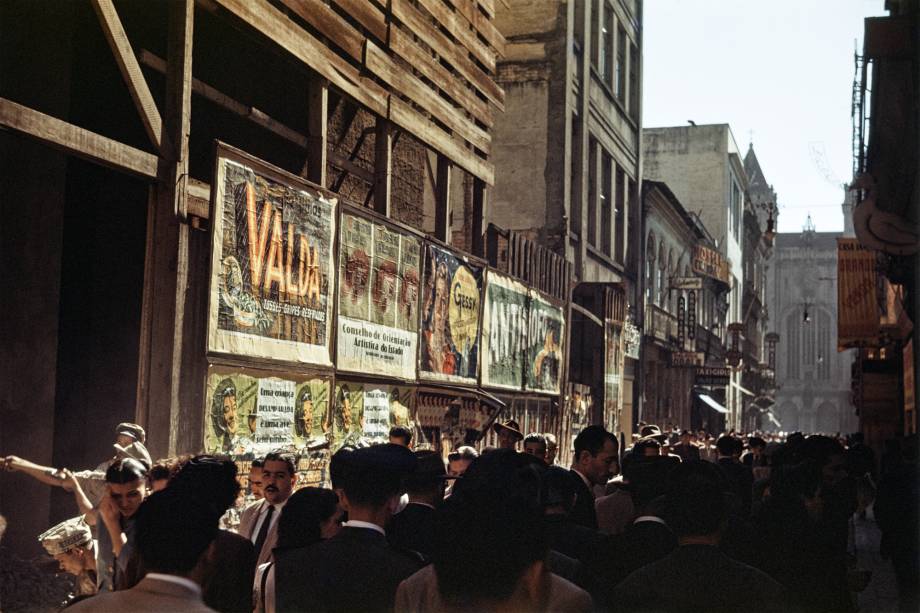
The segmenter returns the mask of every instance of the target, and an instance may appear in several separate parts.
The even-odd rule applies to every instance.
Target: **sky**
[[[863,18],[887,14],[882,0],[645,0],[643,32],[643,126],[650,127],[687,125],[689,119],[699,124],[728,123],[743,157],[752,142],[767,181],[774,186],[780,207],[779,232],[800,232],[809,212],[818,231],[843,231],[843,219],[840,207],[844,193],[839,184],[852,179],[852,127],[850,114],[856,43],[862,49]]]

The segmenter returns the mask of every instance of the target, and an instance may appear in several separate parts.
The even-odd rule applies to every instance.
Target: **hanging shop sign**
[[[678,351],[670,353],[670,365],[674,367],[700,367],[704,365],[705,361],[705,354],[701,352],[696,352]]]
[[[205,430],[205,451],[214,454],[228,454],[235,458],[258,456],[279,448],[295,451],[308,451],[328,446],[327,436],[330,431],[329,411],[329,380],[324,378],[311,378],[289,373],[271,373],[246,369],[220,369],[212,367],[207,378]]]
[[[426,259],[421,330],[420,375],[426,379],[471,384],[477,383],[480,340],[480,308],[483,268],[469,263],[463,258],[437,246],[428,244],[426,248]]]
[[[525,360],[525,340],[528,324],[528,314],[530,298],[527,288],[522,284],[510,278],[490,270],[486,276],[485,298],[483,308],[482,342],[483,348],[482,385],[507,389],[520,390],[524,382]]]
[[[525,356],[525,390],[557,394],[561,392],[561,374],[564,354],[565,316],[563,308],[550,302],[535,290],[530,290],[529,323],[527,333]]]
[[[696,368],[695,379],[695,385],[702,386],[726,386],[730,383],[731,373],[731,369],[727,367],[717,366],[701,366]]]
[[[336,218],[336,201],[325,198],[319,191],[292,175],[224,146],[219,146],[214,181],[212,212],[212,238],[207,350],[211,352],[331,366],[330,345],[335,278],[333,252]]]
[[[876,292],[877,284],[876,258],[875,251],[865,248],[855,238],[838,238],[838,350],[863,346],[873,346],[878,344],[880,313]]]
[[[413,388],[382,384],[345,381],[337,381],[330,420],[334,450],[344,445],[359,446],[370,444],[387,442],[389,430],[395,426],[402,426],[412,430],[416,428],[418,420],[415,409],[415,393]]]
[[[363,217],[347,213],[342,216],[339,251],[339,272],[337,366],[339,370],[394,377],[409,380],[415,378],[418,337],[418,295],[421,246],[420,239]]]
[[[671,290],[701,290],[703,287],[703,279],[699,277],[676,277],[671,279]]]
[[[706,246],[699,244],[695,246],[692,261],[692,268],[695,273],[715,279],[727,285],[731,284],[730,266],[728,261],[716,250]],[[702,289],[700,287],[687,289]]]

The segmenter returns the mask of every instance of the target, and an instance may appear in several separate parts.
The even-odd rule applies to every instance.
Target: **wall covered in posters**
[[[536,291],[530,289],[530,300],[525,355],[525,390],[555,394],[560,393],[562,368],[564,358],[565,312],[563,308],[551,303]]]
[[[518,390],[522,388],[524,380],[524,348],[528,322],[529,297],[527,288],[522,284],[510,278],[490,270],[487,275],[484,295],[482,340],[483,346],[482,385],[501,388]]]
[[[433,245],[427,245],[421,331],[420,374],[427,379],[472,384],[477,383],[480,334],[480,306],[483,270],[448,251]]]
[[[344,445],[356,445],[387,442],[390,428],[398,425],[414,430],[417,425],[414,388],[373,383],[338,381],[335,390],[335,400],[331,417],[334,450]]]
[[[295,178],[242,154],[219,147],[213,194],[213,229],[207,350],[213,352],[325,365],[331,365],[330,343],[335,275],[333,251],[336,217],[336,202],[325,198]]]
[[[338,304],[337,367],[341,370],[411,379],[415,379],[418,336],[418,295],[421,248],[421,239],[394,230],[383,224],[353,214],[343,214],[340,238],[339,271],[340,290]]]
[[[205,450],[210,453],[252,458],[280,448],[296,451],[305,451],[324,446],[330,429],[329,416],[330,380],[291,374],[277,374],[241,369],[211,367],[206,382],[207,411],[205,419]]]

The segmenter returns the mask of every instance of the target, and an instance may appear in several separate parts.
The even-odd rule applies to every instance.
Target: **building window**
[[[627,38],[625,29],[620,25],[617,26],[617,49],[615,63],[615,78],[614,91],[615,95],[622,103],[626,104],[625,91],[626,69],[626,50]]]
[[[593,0],[592,4],[592,8],[590,16],[591,24],[591,64],[596,70],[599,64],[600,57],[599,53],[600,49],[600,26],[601,0]]]
[[[639,211],[640,207],[637,204],[638,195],[636,182],[631,177],[628,181],[626,218],[628,223],[627,230],[627,239],[625,261],[627,266],[634,270],[638,267],[638,256],[640,251],[637,247],[641,246],[640,236]]]
[[[613,161],[611,157],[607,152],[602,150],[602,182],[600,188],[601,232],[602,249],[605,255],[609,257],[613,256],[611,235],[612,225],[612,210],[613,205],[612,190],[612,169]]]
[[[584,48],[585,13],[585,0],[574,0],[574,35],[575,51],[576,55],[581,55]]]
[[[655,268],[655,239],[653,234],[649,233],[647,240],[646,265],[646,304],[652,304],[657,293]]]
[[[600,38],[599,61],[598,69],[605,84],[612,88],[613,86],[613,55],[614,47],[613,43],[614,31],[614,11],[611,4],[604,2],[604,12]]]
[[[630,43],[629,50],[629,102],[628,109],[631,117],[638,122],[639,118],[639,102],[640,98],[639,85],[640,81],[639,72],[639,52],[638,47],[634,44]]]
[[[587,223],[588,243],[593,246],[597,246],[597,202],[598,196],[597,149],[598,147],[595,139],[589,137],[588,172],[588,209],[587,213],[588,217]]]
[[[615,253],[614,257],[615,261],[622,264],[624,261],[624,255],[626,248],[625,243],[625,209],[626,205],[625,196],[625,173],[621,167],[617,167],[616,172],[614,221],[615,225]]]

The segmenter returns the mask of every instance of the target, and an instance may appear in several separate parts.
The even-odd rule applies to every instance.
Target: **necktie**
[[[275,510],[273,505],[269,505],[268,509],[261,526],[256,540],[254,546],[257,557],[257,559],[260,555],[268,533],[271,522],[272,516]]]

